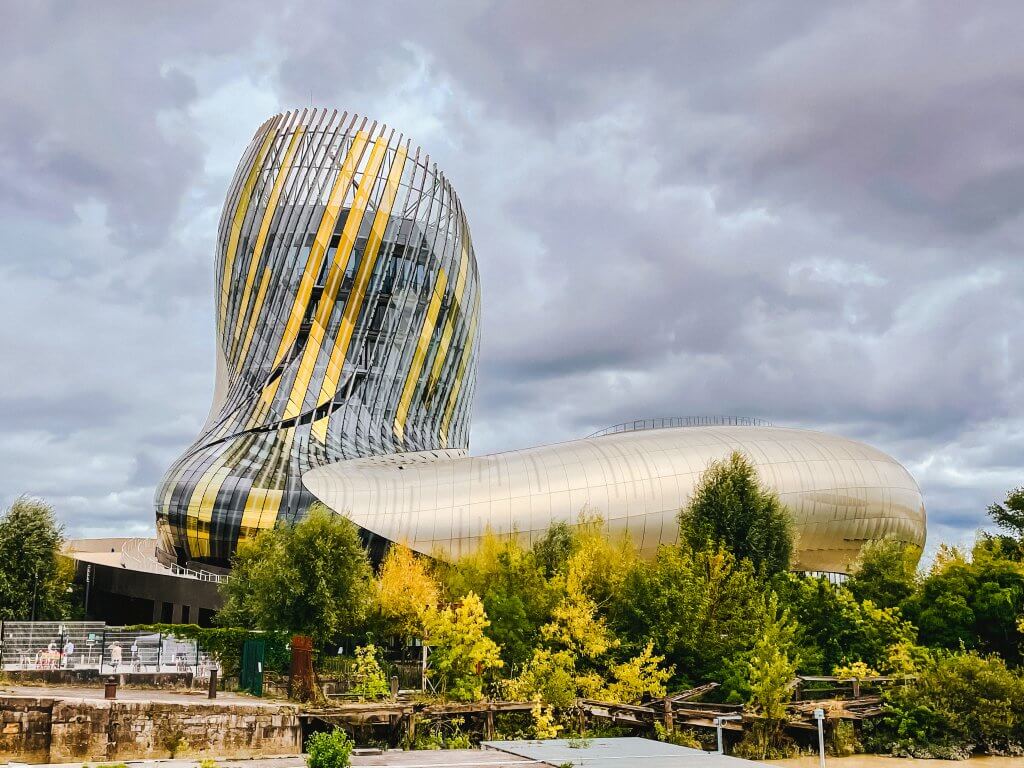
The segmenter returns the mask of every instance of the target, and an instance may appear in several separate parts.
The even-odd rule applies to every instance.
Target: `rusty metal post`
[[[208,699],[215,699],[217,695],[218,673],[217,668],[215,667],[211,669],[208,690]]]
[[[117,698],[117,679],[113,676],[109,676],[105,682],[104,689],[104,699],[113,700]]]

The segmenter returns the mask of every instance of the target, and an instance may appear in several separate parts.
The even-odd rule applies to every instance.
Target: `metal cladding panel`
[[[794,516],[797,537],[794,567],[799,570],[846,573],[867,541],[890,536],[923,548],[927,521],[920,491],[910,474],[893,459],[872,448],[841,437],[811,431],[759,426],[670,428],[607,435],[524,450],[479,457],[406,454],[385,465],[371,459],[340,462],[313,470],[303,476],[307,488],[331,507],[382,538],[404,542],[421,553],[457,556],[473,551],[486,531],[533,541],[554,521],[575,522],[583,509],[602,515],[610,531],[628,531],[643,553],[652,554],[659,545],[676,541],[678,511],[687,504],[706,466],[736,449],[750,456],[764,482],[776,491]],[[425,490],[439,482],[439,470],[452,479],[451,492],[433,494]],[[402,488],[418,487],[420,506],[405,503]],[[473,499],[508,499],[506,503],[477,508]],[[472,507],[473,513],[467,518],[461,512]]]
[[[355,457],[434,449],[466,450],[478,343],[479,279],[466,219],[453,188],[425,155],[393,130],[354,115],[315,109],[276,115],[259,128],[239,163],[223,209],[216,249],[217,376],[212,409],[198,438],[167,472],[155,493],[157,527],[162,549],[183,559],[225,563],[240,540],[279,522],[300,519],[315,498],[301,486],[301,474],[310,468]]]

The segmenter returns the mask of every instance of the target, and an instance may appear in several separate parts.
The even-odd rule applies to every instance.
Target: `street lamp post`
[[[36,610],[37,589],[38,583],[38,567],[37,565],[34,571],[33,588],[32,599],[31,616],[30,621],[35,622]]]
[[[85,584],[84,609],[84,618],[88,620],[88,613],[90,589],[92,578],[92,563],[86,565]]]

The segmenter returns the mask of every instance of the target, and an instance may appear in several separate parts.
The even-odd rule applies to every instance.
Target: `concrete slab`
[[[468,750],[441,750],[437,751],[390,751],[380,755],[352,756],[352,768],[366,766],[393,766],[397,768],[527,768],[540,765],[535,761],[494,751]],[[216,760],[218,768],[307,768],[304,756],[260,758],[248,760]],[[131,761],[125,763],[132,768],[197,768],[199,760],[169,759],[167,760]],[[68,768],[68,764],[33,765],[32,768]],[[82,768],[99,768],[110,763],[85,763]]]
[[[768,768],[767,764],[636,737],[580,739],[578,740],[559,739],[523,741],[494,741],[482,742],[482,746],[555,766],[570,764],[574,766],[590,768],[617,768],[641,764],[647,768]]]

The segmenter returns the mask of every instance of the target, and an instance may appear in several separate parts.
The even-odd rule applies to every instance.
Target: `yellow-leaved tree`
[[[428,676],[436,681],[441,694],[458,701],[475,701],[482,698],[484,680],[488,671],[503,666],[498,645],[484,634],[489,623],[480,598],[471,591],[457,604],[428,612],[425,621],[425,642],[430,648]]]
[[[377,631],[386,636],[423,638],[427,617],[436,611],[439,601],[440,587],[428,569],[426,562],[402,544],[395,544],[388,551],[380,567],[374,586],[372,614]]]

